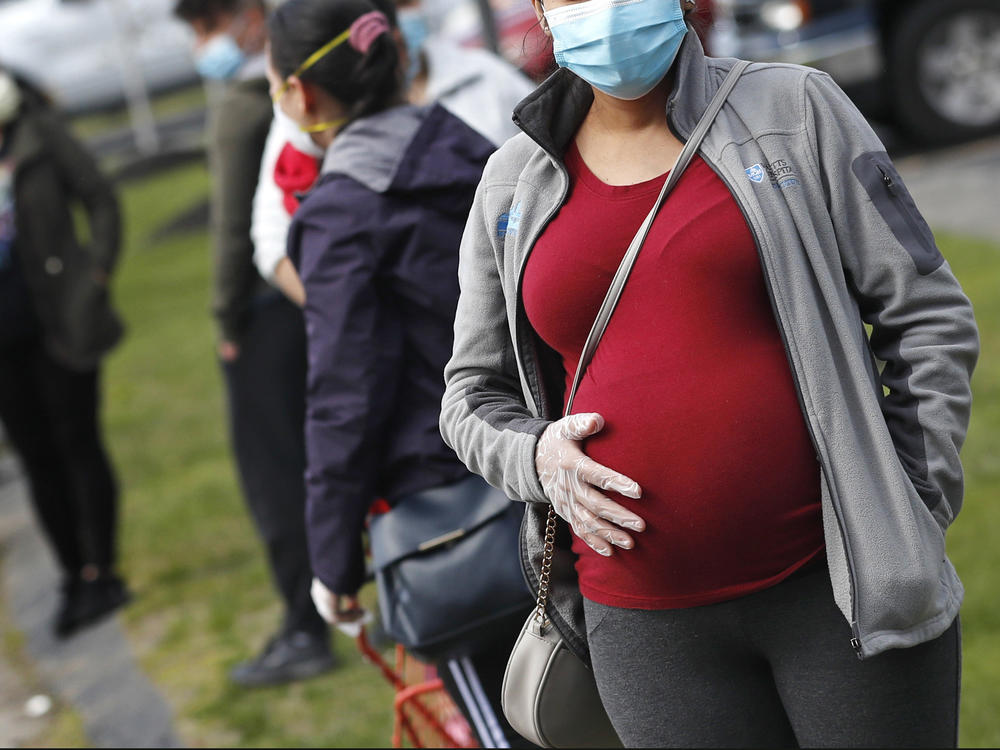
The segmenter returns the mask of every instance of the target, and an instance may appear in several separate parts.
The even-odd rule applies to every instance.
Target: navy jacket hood
[[[344,175],[355,180],[376,193],[399,192],[419,192],[432,199],[437,191],[445,194],[477,185],[481,177],[483,164],[495,148],[488,140],[465,127],[456,127],[459,121],[442,106],[436,104],[425,107],[402,105],[352,123],[338,136],[328,150],[321,169],[321,183],[333,175]],[[456,207],[452,201],[445,204]]]

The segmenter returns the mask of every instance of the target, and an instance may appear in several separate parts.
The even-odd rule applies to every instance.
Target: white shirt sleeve
[[[273,283],[274,270],[282,258],[286,256],[287,234],[292,220],[284,205],[283,192],[274,179],[275,168],[286,142],[281,127],[273,121],[266,143],[252,209],[251,236],[254,247],[254,262],[261,276]]]

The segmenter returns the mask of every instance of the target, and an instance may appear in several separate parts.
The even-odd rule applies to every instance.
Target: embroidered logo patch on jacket
[[[759,184],[763,181],[765,174],[762,164],[756,164],[745,169],[745,171],[750,180]]]
[[[757,184],[762,184],[767,177],[775,188],[786,189],[800,184],[790,163],[785,159],[779,159],[767,165],[763,165],[759,163],[745,169],[745,173],[751,181]]]
[[[518,232],[522,214],[521,209],[522,203],[518,202],[512,211],[501,214],[497,222],[497,235],[499,239],[503,240],[508,236],[516,236]]]

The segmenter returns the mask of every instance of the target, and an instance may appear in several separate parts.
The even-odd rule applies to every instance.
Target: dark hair
[[[184,21],[190,23],[197,21],[203,21],[213,25],[221,15],[234,14],[247,7],[264,7],[263,0],[177,0],[174,9],[174,15]]]
[[[350,119],[366,116],[388,108],[403,100],[404,85],[397,46],[391,32],[387,31],[373,39],[364,55],[345,40],[302,73],[301,79],[321,87],[347,108]],[[289,77],[311,55],[346,30],[362,15],[375,11],[383,12],[394,26],[395,12],[390,17],[384,7],[387,3],[376,0],[288,0],[273,13],[268,23],[272,64],[281,77]]]
[[[395,30],[398,26],[398,21],[396,0],[370,0],[376,9],[382,12],[387,18],[391,27]]]

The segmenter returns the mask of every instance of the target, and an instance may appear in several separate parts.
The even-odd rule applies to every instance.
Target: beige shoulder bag
[[[511,726],[527,739],[542,747],[563,748],[621,747],[621,743],[603,707],[592,671],[567,645],[546,614],[557,521],[557,514],[549,506],[536,608],[523,627],[509,659],[502,688],[502,707]],[[571,415],[573,401],[584,371],[591,358],[616,306],[633,265],[658,211],[692,159],[728,95],[749,63],[741,60],[733,68],[707,109],[678,158],[658,198],[631,243],[614,277],[584,346],[564,414]]]

